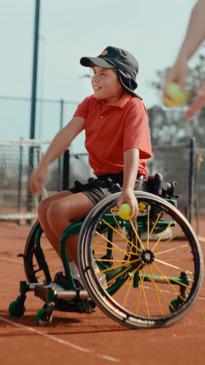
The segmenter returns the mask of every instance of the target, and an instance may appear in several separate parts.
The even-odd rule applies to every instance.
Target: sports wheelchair
[[[133,220],[124,220],[119,217],[115,208],[116,200],[120,193],[115,193],[99,202],[90,212],[83,221],[76,222],[64,231],[60,241],[61,261],[57,262],[52,248],[47,242],[39,223],[35,223],[28,237],[23,255],[25,272],[27,281],[20,281],[20,295],[9,306],[10,315],[18,317],[23,316],[25,309],[26,292],[32,291],[45,302],[35,316],[36,324],[48,323],[52,321],[54,310],[85,312],[90,313],[94,311],[96,305],[107,315],[121,324],[131,328],[141,327],[146,328],[154,328],[170,325],[181,319],[192,306],[196,299],[202,282],[203,274],[203,259],[201,249],[196,235],[188,221],[176,207],[177,198],[174,194],[175,183],[168,184],[163,182],[160,175],[156,173],[155,177],[142,184],[141,190],[134,191],[138,201],[139,211],[138,216]],[[78,257],[80,275],[84,286],[79,285],[72,273],[66,253],[67,238],[74,234],[79,234]]]

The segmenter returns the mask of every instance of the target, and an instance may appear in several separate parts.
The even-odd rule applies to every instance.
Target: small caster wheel
[[[8,310],[10,315],[14,317],[22,317],[24,315],[25,309],[24,303],[20,302],[18,299],[10,303]]]
[[[53,318],[53,313],[54,305],[51,303],[47,304],[45,304],[37,313],[35,316],[35,321],[36,325],[45,325],[51,323]]]

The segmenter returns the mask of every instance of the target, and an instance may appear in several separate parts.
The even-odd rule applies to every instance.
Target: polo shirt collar
[[[97,100],[103,104],[105,106],[112,106],[117,107],[121,109],[123,109],[126,104],[133,98],[135,97],[133,96],[132,95],[128,93],[124,93],[120,99],[112,103],[106,104],[108,103],[106,103],[102,100],[98,100],[96,97],[96,101]]]

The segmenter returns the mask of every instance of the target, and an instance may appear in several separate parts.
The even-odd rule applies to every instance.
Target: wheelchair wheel
[[[32,228],[30,233],[27,239],[24,251],[24,268],[25,272],[28,282],[43,282],[47,284],[53,281],[56,272],[63,271],[63,265],[58,256],[45,236],[42,230],[39,222],[37,221]]]
[[[124,221],[118,216],[114,207],[118,193],[104,199],[95,206],[86,218],[80,231],[78,256],[80,269],[84,284],[91,297],[104,312],[113,319],[129,327],[142,327],[149,328],[167,326],[177,321],[190,309],[196,298],[202,282],[203,272],[203,259],[199,243],[193,230],[186,218],[173,206],[161,198],[149,193],[135,191],[139,207],[139,213],[135,221]]]

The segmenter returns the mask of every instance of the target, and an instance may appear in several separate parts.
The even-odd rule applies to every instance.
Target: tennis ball
[[[166,86],[165,93],[163,100],[164,105],[170,107],[176,107],[186,105],[190,103],[190,100],[191,96],[190,92],[186,90],[182,90],[178,84],[174,82],[168,82]]]
[[[132,213],[130,205],[127,203],[122,203],[119,208],[118,211],[118,213],[119,217],[123,219],[124,220],[130,220],[132,218],[132,214],[130,213]]]

